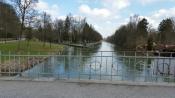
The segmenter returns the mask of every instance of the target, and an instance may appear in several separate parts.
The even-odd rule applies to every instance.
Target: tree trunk
[[[24,21],[25,17],[26,16],[22,15],[22,20],[21,27],[18,40],[18,49],[20,49],[20,44],[23,32],[24,26]]]
[[[30,42],[30,40],[28,40],[27,44],[27,48],[29,48]]]
[[[50,49],[51,47],[51,39],[50,41]]]

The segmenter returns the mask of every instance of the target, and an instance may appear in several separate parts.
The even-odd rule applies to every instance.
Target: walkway
[[[63,81],[54,81],[46,82],[18,81],[0,81],[0,98],[175,98],[175,89],[174,87],[146,86],[133,86],[121,85],[103,84],[83,83],[70,83]]]

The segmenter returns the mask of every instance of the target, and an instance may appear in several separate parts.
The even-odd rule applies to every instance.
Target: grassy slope
[[[20,50],[18,50],[18,49],[17,45],[18,47],[18,42],[11,42],[4,44],[5,43],[0,43],[0,51],[6,51],[17,52],[21,51],[19,52],[31,52],[35,51],[37,52],[41,52],[45,51],[43,52],[54,51],[60,51],[64,48],[62,47],[64,46],[56,44],[52,44],[52,46],[50,49],[50,45],[51,44],[47,43],[46,44],[43,48],[43,43],[41,42],[30,41],[30,43],[28,47],[27,44],[28,44],[27,41],[21,41],[20,48]]]
[[[28,42],[26,41],[21,41],[20,51],[18,48],[18,42],[9,42],[5,44],[4,43],[0,43],[0,50],[2,54],[8,54],[10,50],[11,55],[12,54],[28,54],[28,53],[32,54],[36,55],[34,54],[40,54],[38,53],[43,54],[49,54],[49,53],[54,51],[54,52],[58,51],[62,51],[63,50],[63,46],[61,45],[56,44],[52,44],[52,46],[50,49],[50,44],[48,43],[46,43],[45,47],[43,47],[43,43],[42,42],[30,41],[29,47],[28,45],[27,47]],[[7,58],[3,57],[1,59],[2,61],[6,61],[8,60],[4,60],[8,58],[6,57]]]

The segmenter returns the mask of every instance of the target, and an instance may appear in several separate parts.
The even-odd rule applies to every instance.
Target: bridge
[[[23,78],[31,79],[44,78],[52,78],[60,80],[65,79],[69,80],[73,79],[82,80],[100,80],[117,81],[146,82],[159,83],[163,82],[168,83],[175,83],[175,61],[174,56],[164,57],[160,55],[165,53],[160,53],[160,54],[155,56],[153,52],[144,52],[122,51],[117,52],[111,51],[99,51],[94,55],[86,55],[90,51],[85,51],[79,55],[70,54],[68,55],[62,52],[54,52],[47,55],[41,54],[43,53],[38,53],[38,55],[32,55],[32,53],[24,54],[18,54],[10,52],[0,52],[0,73],[1,77],[13,77],[14,79]],[[167,54],[174,54],[172,53],[166,53]]]
[[[85,51],[77,55],[64,52],[52,52],[47,55],[38,51],[38,55],[30,53],[24,54],[9,52],[2,52],[1,50],[0,55],[0,81],[0,98],[65,98],[108,98],[106,97],[115,98],[174,98],[175,83],[175,61],[173,56],[164,57],[162,54],[172,55],[174,53],[159,53],[155,57],[154,52],[144,52],[122,51],[115,52],[113,51],[103,51],[93,52],[89,56],[89,51]]]

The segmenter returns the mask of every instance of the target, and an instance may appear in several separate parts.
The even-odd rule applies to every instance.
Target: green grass
[[[20,48],[18,48],[18,41],[16,42],[9,42],[5,44],[6,43],[0,43],[0,50],[2,54],[19,54],[21,55],[30,54],[34,55],[39,54],[49,54],[50,52],[54,52],[63,51],[63,47],[64,49],[63,45],[53,44],[52,44],[50,49],[50,44],[48,43],[47,42],[43,48],[43,42],[35,41],[30,41],[29,46],[27,41],[21,41],[20,44]],[[7,61],[6,59],[9,57],[1,57],[1,61],[4,62],[2,61]]]
[[[43,48],[43,42],[35,41],[30,41],[29,45],[28,47],[28,42],[26,41],[21,41],[20,43],[20,47],[18,50],[18,42],[9,42],[5,44],[6,43],[0,43],[0,51],[4,51],[19,52],[34,52],[32,51],[41,52],[56,51],[60,51],[64,48],[63,47],[62,45],[54,44],[51,45],[51,49],[50,46],[50,45],[51,44],[47,43],[46,44]]]

